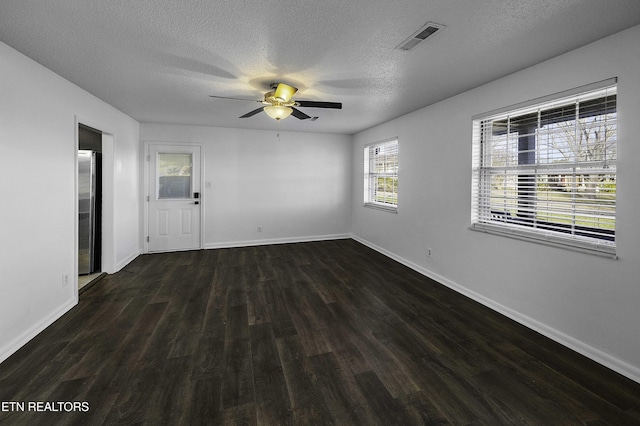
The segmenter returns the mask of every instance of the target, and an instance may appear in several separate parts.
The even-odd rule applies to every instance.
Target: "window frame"
[[[610,79],[481,114],[472,117],[473,135],[471,229],[494,234],[616,258],[616,236],[615,228],[617,205],[616,199],[617,175],[616,165],[618,141],[617,134],[617,78]],[[573,178],[597,175],[613,176],[613,193],[612,200],[607,199],[607,205],[612,211],[613,229],[606,229],[602,226],[584,226],[576,224],[581,216],[575,210],[571,212],[572,225],[563,225],[561,220],[541,219],[543,211],[549,213],[544,206],[544,195],[553,192],[542,187],[550,182],[556,167],[560,170],[573,168]],[[548,132],[551,124],[575,122],[574,127],[580,130],[580,119],[614,115],[613,121],[614,137],[596,141],[616,154],[613,158],[595,161],[587,160],[562,161],[542,163],[539,159],[541,153],[555,148],[544,148],[543,132]],[[517,164],[509,163],[499,167],[489,163],[496,152],[497,131],[493,129],[494,122],[503,125],[511,120],[526,120],[527,115],[537,114],[537,121],[524,136],[517,129],[515,138],[510,136],[509,124],[506,125],[505,135],[517,141]],[[502,210],[495,209],[495,200],[500,198],[493,195],[496,174],[501,170],[512,179],[511,196],[503,199],[512,203],[510,210],[517,210],[514,216],[505,205]],[[559,111],[559,115],[544,124],[539,118]],[[575,103],[575,112],[561,110],[566,106]],[[606,101],[594,107],[590,103],[601,99]],[[550,212],[555,213],[562,207],[554,206]],[[589,201],[598,199],[598,195],[592,195]],[[595,200],[596,208],[604,209]],[[532,154],[534,159],[525,159]],[[554,203],[546,199],[547,205]]]
[[[363,147],[364,173],[363,206],[395,213],[397,213],[398,205],[398,184],[399,180],[398,176],[399,166],[399,140],[397,136],[383,140],[367,144]],[[390,155],[395,155],[395,160],[392,164],[392,171],[385,170],[381,172],[374,171],[374,166],[375,158],[370,155],[377,149],[386,149],[395,144]],[[381,179],[392,179],[392,188],[391,197],[396,199],[394,203],[375,200],[377,184],[374,189],[372,182]]]

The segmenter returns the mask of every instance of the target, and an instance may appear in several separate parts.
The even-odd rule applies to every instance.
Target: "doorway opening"
[[[102,277],[102,205],[103,201],[102,154],[102,132],[82,124],[78,124],[78,131],[78,231],[78,290]]]

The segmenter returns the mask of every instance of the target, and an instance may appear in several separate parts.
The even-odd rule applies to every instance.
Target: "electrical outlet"
[[[69,283],[69,273],[64,273],[62,276],[62,287],[66,287]]]
[[[431,258],[433,253],[431,248],[427,248],[427,257],[430,258]]]

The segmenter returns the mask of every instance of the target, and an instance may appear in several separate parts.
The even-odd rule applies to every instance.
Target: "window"
[[[192,178],[191,174],[192,162],[192,153],[157,153],[157,176],[158,182],[157,186],[158,190],[157,199],[191,199],[191,188]]]
[[[398,199],[398,138],[392,139],[368,145],[364,147],[364,206],[379,208],[396,212]]]
[[[617,121],[617,87],[616,78],[527,103],[474,117],[473,156],[472,229],[503,234],[596,253],[615,256]]]

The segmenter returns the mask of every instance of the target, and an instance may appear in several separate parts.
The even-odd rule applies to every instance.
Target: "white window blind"
[[[392,139],[368,145],[364,147],[364,202],[365,206],[385,209],[393,211],[397,211],[398,196],[398,138]]]
[[[474,118],[473,153],[472,228],[557,245],[567,246],[585,251],[615,256],[617,121],[617,79],[606,81],[490,113]]]

